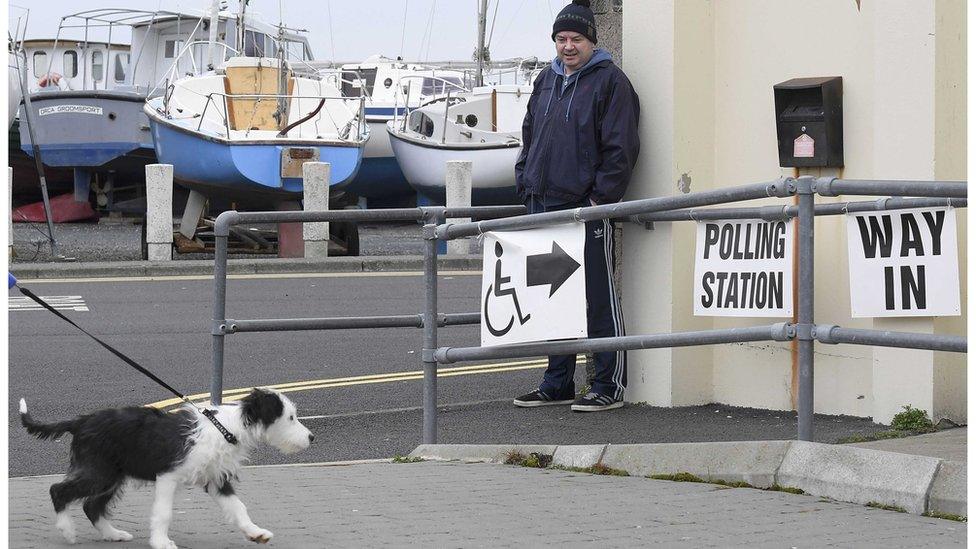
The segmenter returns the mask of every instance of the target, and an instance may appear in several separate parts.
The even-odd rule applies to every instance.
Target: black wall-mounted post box
[[[816,77],[812,78],[796,78],[774,85],[774,96],[780,167],[840,167],[844,166],[843,142],[842,77]]]

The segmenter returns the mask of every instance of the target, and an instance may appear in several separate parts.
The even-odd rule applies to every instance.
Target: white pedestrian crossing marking
[[[89,309],[82,296],[37,296],[56,310],[66,310],[80,312],[88,312]],[[42,306],[27,297],[11,296],[8,299],[8,309],[10,312],[19,311],[26,311],[45,310]]]

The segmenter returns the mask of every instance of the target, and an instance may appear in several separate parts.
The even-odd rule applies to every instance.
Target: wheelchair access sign
[[[516,343],[587,337],[584,261],[584,226],[581,222],[529,230],[485,233],[481,303],[481,346],[490,346]]]

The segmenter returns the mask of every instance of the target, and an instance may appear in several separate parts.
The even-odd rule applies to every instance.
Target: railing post
[[[215,223],[214,295],[212,328],[213,362],[211,389],[211,405],[218,406],[222,401],[222,384],[224,360],[224,339],[226,327],[225,321],[227,259],[229,228],[237,215],[237,211],[228,211],[219,215]]]
[[[423,401],[423,436],[422,440],[424,444],[437,444],[437,363],[434,356],[437,345],[437,252],[438,240],[435,233],[436,225],[444,222],[443,215],[434,213],[433,219],[426,219],[422,234],[425,240],[424,255],[425,302],[423,329],[424,333],[422,355],[424,378]]]
[[[797,325],[798,355],[799,364],[797,409],[798,425],[798,440],[809,441],[813,439],[814,393],[814,289],[814,179],[811,175],[796,179],[796,192],[798,196],[798,248],[799,260]]]

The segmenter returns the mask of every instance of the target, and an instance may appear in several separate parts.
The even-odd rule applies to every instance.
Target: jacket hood
[[[601,48],[596,48],[590,60],[581,68],[568,77],[571,78],[577,76],[589,71],[598,64],[607,61],[612,61],[612,57],[609,52]],[[565,70],[561,60],[558,56],[551,62],[551,68],[558,76],[565,76]]]

